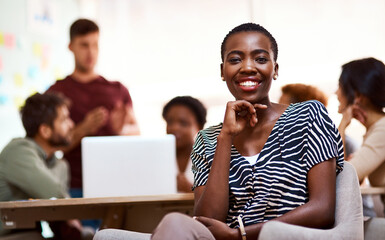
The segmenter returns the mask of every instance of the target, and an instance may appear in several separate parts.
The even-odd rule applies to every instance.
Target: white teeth
[[[251,81],[243,81],[245,82],[241,82],[240,84],[241,86],[250,87],[258,85],[257,84],[257,82]]]

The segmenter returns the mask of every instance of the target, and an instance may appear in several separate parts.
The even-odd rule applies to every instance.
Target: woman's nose
[[[254,61],[250,60],[252,59],[247,59],[242,62],[241,70],[247,72],[255,72],[257,71],[255,66]]]

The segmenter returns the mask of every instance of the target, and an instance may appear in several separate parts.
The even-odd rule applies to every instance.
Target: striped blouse
[[[240,155],[236,148],[232,145],[229,178],[229,208],[226,223],[233,228],[238,227],[237,216],[241,215],[245,226],[267,221],[278,217],[308,202],[307,175],[308,171],[315,165],[332,158],[337,160],[337,174],[343,169],[343,144],[337,128],[329,117],[325,108],[322,104],[316,101],[309,101],[303,103],[291,104],[280,117],[277,121],[260,153],[256,163],[252,165]],[[194,188],[206,184],[216,148],[217,138],[222,128],[221,124],[199,131],[191,155],[193,164],[192,169],[194,176]],[[322,184],[322,178],[319,183]]]

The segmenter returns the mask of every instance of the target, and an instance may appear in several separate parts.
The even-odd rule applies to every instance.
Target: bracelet
[[[242,240],[246,240],[246,233],[243,223],[241,216],[238,216],[237,218],[238,220],[240,233],[241,233]]]

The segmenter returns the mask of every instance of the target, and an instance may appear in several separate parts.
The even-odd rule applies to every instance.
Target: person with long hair
[[[345,143],[345,131],[353,118],[357,119],[366,129],[362,145],[358,150],[348,157],[348,159],[356,169],[358,177],[361,183],[367,176],[371,186],[378,187],[385,187],[385,114],[384,110],[385,104],[385,67],[384,63],[374,58],[366,58],[352,61],[343,65],[341,75],[339,81],[339,87],[336,93],[340,103],[339,108],[339,112],[343,115],[338,129]]]

